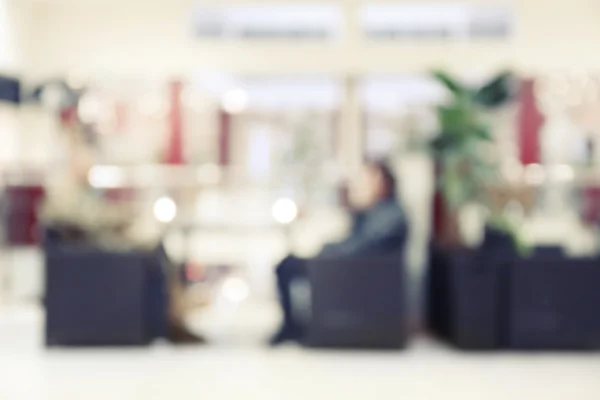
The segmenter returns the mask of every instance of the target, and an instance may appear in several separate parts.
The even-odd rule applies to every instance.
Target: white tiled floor
[[[0,400],[54,399],[58,400],[211,399],[441,399],[482,400],[555,399],[600,400],[600,355],[572,354],[462,354],[425,340],[417,340],[407,352],[318,352],[289,347],[270,351],[254,344],[260,332],[251,326],[247,337],[243,335],[243,324],[266,323],[267,318],[237,319],[235,311],[222,318],[205,318],[206,325],[213,325],[213,335],[230,328],[242,334],[232,335],[212,346],[193,348],[176,348],[163,344],[141,349],[81,350],[46,350],[41,347],[41,320],[39,311],[31,308],[6,308],[0,311]]]

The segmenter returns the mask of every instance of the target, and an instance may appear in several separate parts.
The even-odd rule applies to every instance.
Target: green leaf
[[[453,102],[452,104],[438,107],[438,116],[441,128],[445,134],[460,138],[473,129],[474,125],[473,116],[474,118],[474,109],[465,102]]]
[[[474,101],[483,106],[489,108],[499,107],[511,100],[514,96],[514,85],[515,79],[512,73],[508,72],[503,72],[482,86],[474,95]]]
[[[448,74],[440,70],[432,71],[432,76],[453,94],[458,97],[467,97],[471,95],[471,91],[467,87],[463,85],[458,81],[453,78]]]
[[[474,92],[457,81],[448,74],[439,71],[432,73],[454,96],[450,102],[437,108],[437,115],[441,130],[440,135],[431,142],[429,147],[437,161],[442,164],[442,173],[438,182],[439,186],[449,206],[455,209],[471,201],[484,202],[485,194],[484,187],[498,176],[497,169],[482,153],[482,145],[493,141],[491,130],[484,122],[482,116],[483,107],[490,103],[499,96],[497,90],[510,76],[497,78],[484,87],[486,90],[478,92],[483,97],[479,100]],[[481,100],[482,104],[477,101]]]

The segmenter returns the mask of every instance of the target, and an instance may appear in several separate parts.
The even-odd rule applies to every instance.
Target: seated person
[[[58,238],[47,238],[46,246],[53,246],[57,240],[90,244],[111,252],[128,251],[147,251],[151,252],[162,251],[160,235],[142,235],[142,231],[135,229],[136,216],[132,206],[106,201],[88,182],[88,173],[93,163],[89,150],[83,147],[71,153],[69,168],[49,181],[46,191],[46,198],[41,208],[41,219],[45,225],[58,233]],[[162,276],[169,288],[169,310],[167,315],[168,337],[173,343],[202,343],[203,339],[188,331],[184,324],[183,316],[185,307],[183,285],[175,265],[165,265]]]
[[[338,243],[333,243],[325,245],[317,257],[325,258],[348,258],[360,256],[372,256],[386,254],[400,253],[403,249],[407,236],[407,225],[403,211],[396,197],[396,180],[389,167],[384,162],[369,162],[365,167],[357,181],[351,182],[350,191],[350,200],[354,210],[352,231],[346,239]],[[289,341],[299,341],[303,339],[305,323],[294,318],[292,300],[290,291],[293,282],[299,279],[307,279],[306,261],[293,256],[287,256],[278,266],[276,270],[277,284],[283,315],[282,325],[270,341],[270,345],[277,345]]]

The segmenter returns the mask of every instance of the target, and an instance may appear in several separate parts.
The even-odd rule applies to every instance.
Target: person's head
[[[354,180],[350,181],[350,199],[352,206],[358,209],[363,209],[371,207],[382,201],[392,198],[395,198],[397,186],[396,179],[391,169],[385,161],[368,161]]]

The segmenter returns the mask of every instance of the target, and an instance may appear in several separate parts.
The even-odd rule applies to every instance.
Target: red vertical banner
[[[218,160],[221,167],[227,167],[230,163],[231,120],[232,116],[224,110],[220,109],[219,112],[219,121],[218,142],[219,156]]]
[[[183,84],[179,81],[174,81],[169,85],[170,101],[169,132],[169,138],[166,159],[166,163],[178,165],[184,163],[183,150],[183,130],[182,97]]]
[[[521,84],[519,99],[520,104],[519,125],[518,129],[519,151],[520,159],[523,165],[535,164],[540,163],[541,158],[540,149],[540,131],[544,121],[544,117],[538,108],[535,95],[535,81],[532,79],[524,79]]]

